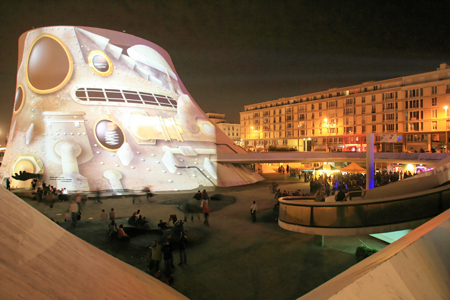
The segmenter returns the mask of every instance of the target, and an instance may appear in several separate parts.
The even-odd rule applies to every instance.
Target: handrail
[[[364,228],[372,228],[397,224],[405,224],[427,219],[435,216],[450,208],[450,185],[446,185],[434,189],[401,196],[382,198],[384,199],[350,201],[344,202],[312,202],[302,201],[300,196],[283,197],[279,199],[279,225],[286,229],[303,232],[310,231],[316,229],[325,229],[342,230]],[[302,230],[298,230],[294,227],[302,227]]]
[[[215,143],[216,145],[221,146],[226,146],[231,149],[234,153],[239,153],[231,147],[231,146],[227,144]],[[239,146],[239,147],[241,146],[237,145],[235,146]]]

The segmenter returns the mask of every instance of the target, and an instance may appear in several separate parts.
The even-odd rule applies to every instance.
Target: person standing
[[[203,190],[202,195],[202,199],[208,201],[209,200],[209,196],[206,191],[207,190]]]
[[[100,216],[102,220],[108,220],[109,218],[108,213],[104,210],[106,209],[102,209],[102,212]]]
[[[162,252],[164,255],[164,264],[165,268],[164,270],[166,277],[170,277],[172,272],[173,259],[173,255],[172,253],[173,251],[171,243],[170,243],[168,239],[165,244],[162,247]]]
[[[201,199],[202,201],[202,194],[199,189],[198,192],[192,197],[195,199],[200,201]]]
[[[184,262],[184,264],[187,264],[187,258],[185,250],[186,248],[187,242],[187,238],[184,231],[181,231],[181,234],[178,246],[179,248],[180,259],[180,263],[177,265],[181,266]]]
[[[31,183],[32,188],[32,192],[36,192],[37,180],[38,179],[33,179]]]
[[[71,203],[69,209],[70,214],[71,212],[72,225],[76,226],[78,219],[79,208],[77,203],[74,199]]]
[[[250,212],[251,210],[252,221],[253,223],[256,222],[256,216],[257,206],[255,201],[253,201],[253,203],[251,207],[251,208]]]
[[[148,267],[150,272],[152,271],[153,267],[156,267],[156,273],[160,271],[160,263],[162,259],[162,247],[157,240],[155,240],[153,245],[150,248],[152,253],[151,254],[151,258],[150,263]]]
[[[41,187],[38,187],[37,190],[36,194],[37,196],[37,200],[38,202],[42,202],[43,198],[43,191]]]
[[[109,213],[109,219],[113,222],[115,223],[116,216],[116,212],[115,212],[114,208],[111,208],[111,211]]]
[[[10,181],[8,177],[6,180],[6,189],[9,190],[10,190]]]
[[[64,201],[68,200],[68,192],[66,188],[63,188],[61,192],[62,194],[62,198],[60,198]]]
[[[203,211],[204,215],[204,224],[207,226],[209,226],[209,219],[208,221],[209,215],[209,210],[210,212],[208,201],[209,200],[203,199],[201,203],[201,207]]]

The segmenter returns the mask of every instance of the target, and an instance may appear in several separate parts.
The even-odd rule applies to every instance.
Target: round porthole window
[[[51,93],[60,89],[70,80],[73,72],[73,62],[70,53],[65,45],[55,36],[46,33],[36,38],[31,46],[27,59],[26,70],[26,76],[28,85],[32,91],[41,94]]]
[[[126,138],[124,132],[120,126],[113,121],[108,119],[102,119],[97,122],[95,126],[94,131],[97,142],[105,149],[111,151],[116,151],[126,142]]]
[[[14,108],[14,112],[15,114],[19,113],[23,106],[24,102],[24,90],[22,86],[20,84],[17,88],[15,98]]]
[[[96,50],[93,50],[89,55],[88,59],[89,65],[94,72],[99,75],[104,76],[108,76],[112,74],[113,70],[113,66],[111,61],[108,56],[104,53],[100,51]]]

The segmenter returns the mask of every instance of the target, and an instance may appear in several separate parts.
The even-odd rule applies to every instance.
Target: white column
[[[121,183],[122,175],[122,173],[116,170],[106,170],[105,172],[104,170],[103,176],[110,181],[111,188],[115,191],[119,190],[123,190],[123,187]]]
[[[57,188],[67,188],[68,191],[75,191],[79,190],[84,191],[89,191],[89,185],[87,179],[80,174],[78,164],[77,157],[81,154],[82,150],[78,143],[74,141],[70,140],[64,140],[57,143],[54,148],[55,153],[61,158],[62,172],[64,173],[58,177]]]
[[[366,156],[366,189],[373,189],[374,187],[374,135],[373,133],[371,134],[366,134],[366,141],[367,145]]]
[[[79,174],[79,170],[78,165],[77,158],[81,153],[81,148],[76,142],[69,140],[64,140],[59,142],[55,146],[55,150],[56,154],[60,156],[62,165],[63,175],[67,176],[73,174]]]

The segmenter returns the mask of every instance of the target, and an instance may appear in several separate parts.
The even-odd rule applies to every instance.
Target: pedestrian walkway
[[[222,202],[211,200],[210,227],[203,226],[203,219],[184,223],[189,242],[186,249],[189,264],[175,267],[173,288],[191,299],[295,299],[305,294],[355,264],[356,260],[354,253],[361,240],[370,247],[383,248],[386,244],[368,236],[340,237],[326,237],[325,247],[321,247],[321,237],[290,232],[279,228],[273,208],[274,196],[269,190],[269,181],[277,181],[281,190],[294,191],[298,189],[309,191],[309,184],[299,182],[298,178],[277,174],[271,174],[266,177],[266,182],[261,182],[251,185],[207,190],[209,195],[220,194],[234,197],[235,201]],[[141,204],[132,204],[132,197],[104,199],[102,204],[89,200],[83,208],[81,221],[75,229],[62,224],[71,232],[104,251],[144,271],[148,264],[148,248],[155,238],[151,235],[131,239],[129,246],[122,248],[109,244],[105,236],[108,230],[106,224],[100,220],[101,209],[108,211],[114,206],[119,223],[126,223],[126,219],[137,209],[150,220],[150,225],[154,228],[160,219],[166,220],[172,213],[182,218],[183,214],[179,209],[184,197],[191,198],[197,190],[187,193],[167,193],[156,195],[153,202],[147,202],[144,198]],[[58,202],[51,208],[35,201],[26,201],[49,217],[61,222],[70,202]],[[253,224],[249,208],[254,200],[258,206],[257,222]],[[179,263],[179,254],[174,252],[175,266]]]

